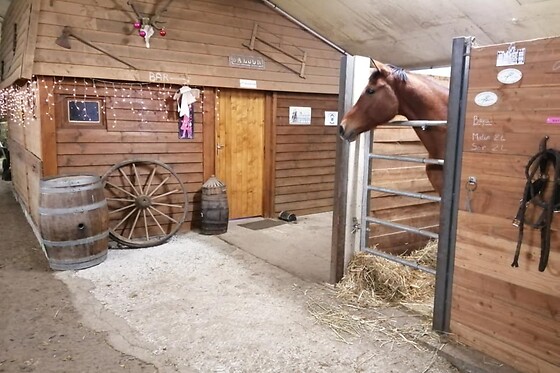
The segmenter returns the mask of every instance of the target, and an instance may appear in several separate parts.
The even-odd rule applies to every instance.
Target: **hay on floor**
[[[415,304],[426,310],[420,312],[430,314],[434,291],[435,276],[374,255],[361,252],[355,255],[348,267],[346,276],[337,284],[338,297],[348,301],[352,301],[360,305],[377,306],[388,304],[403,304],[415,309]],[[431,241],[423,248],[412,253],[404,258],[427,267],[435,268],[437,253],[437,241]]]

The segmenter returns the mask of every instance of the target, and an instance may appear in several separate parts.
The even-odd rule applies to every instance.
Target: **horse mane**
[[[397,79],[402,81],[405,82],[408,80],[408,76],[406,71],[402,68],[394,65],[389,64],[388,66],[391,68],[391,74],[397,78]]]
[[[409,73],[404,68],[396,66],[397,65],[388,64],[387,65],[391,70],[391,75],[395,77],[396,80],[406,83],[409,81]],[[425,83],[427,83],[441,89],[442,91],[447,90],[445,87],[437,82],[432,78],[426,75],[410,73],[416,78]],[[370,80],[377,78],[381,72],[378,69],[371,74]]]

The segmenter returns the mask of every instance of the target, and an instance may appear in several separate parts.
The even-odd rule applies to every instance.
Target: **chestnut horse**
[[[397,115],[405,116],[409,120],[447,120],[448,89],[427,77],[406,72],[400,68],[374,61],[375,69],[371,75],[366,87],[356,103],[344,116],[339,127],[339,134],[344,140],[354,141],[359,134],[374,129],[379,125],[387,123]],[[426,148],[430,158],[444,159],[446,143],[446,126],[439,126],[435,127],[414,128],[420,140]],[[430,164],[425,166],[428,179],[436,191],[440,196],[443,189],[443,166]]]

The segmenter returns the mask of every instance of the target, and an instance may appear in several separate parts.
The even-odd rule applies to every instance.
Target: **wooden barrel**
[[[201,234],[213,235],[220,234],[227,232],[229,217],[229,212],[226,189],[225,185],[213,175],[203,185],[202,189],[201,204]]]
[[[63,176],[45,179],[41,180],[39,208],[41,235],[50,267],[55,270],[66,270],[87,268],[103,262],[106,258],[108,250],[108,209],[103,190],[103,185],[99,177],[94,175],[81,175],[77,176]]]

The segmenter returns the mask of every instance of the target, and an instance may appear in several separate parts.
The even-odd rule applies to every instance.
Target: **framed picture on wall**
[[[289,124],[302,125],[307,125],[311,124],[311,107],[294,107],[290,106],[289,109]]]
[[[105,120],[106,120],[104,111],[105,105],[104,98],[100,97],[86,97],[78,99],[72,96],[62,96],[59,105],[60,110],[57,110],[57,118],[62,124],[62,126],[79,126],[83,128],[106,128]]]

